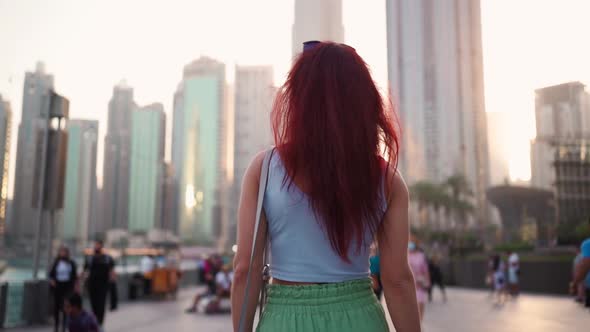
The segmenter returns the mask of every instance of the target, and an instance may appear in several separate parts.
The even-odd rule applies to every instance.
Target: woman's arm
[[[421,330],[419,314],[416,296],[415,282],[411,271],[408,262],[409,220],[408,216],[409,196],[407,188],[399,173],[388,172],[389,205],[381,228],[378,234],[378,239],[381,256],[381,280],[388,309],[391,318],[397,332],[417,332]]]
[[[264,157],[264,153],[259,153],[252,162],[245,173],[243,181],[238,213],[238,238],[237,243],[238,247],[234,260],[234,280],[231,293],[232,317],[234,331],[238,330],[239,322],[242,311],[242,304],[245,296],[246,280],[249,268],[253,237],[254,233],[260,173]],[[262,253],[266,240],[266,220],[263,214],[256,242],[255,256],[250,277],[250,290],[248,296],[248,302],[246,312],[246,331],[251,331],[258,302],[262,279],[263,257]]]

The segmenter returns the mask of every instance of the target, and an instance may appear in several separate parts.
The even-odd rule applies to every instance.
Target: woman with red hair
[[[397,332],[420,331],[420,326],[414,279],[408,265],[408,190],[397,168],[399,134],[394,128],[393,113],[381,96],[363,59],[349,46],[328,42],[308,42],[293,66],[286,82],[278,92],[272,112],[272,124],[276,148],[257,155],[244,175],[238,217],[238,247],[234,262],[235,274],[232,292],[232,315],[235,331],[240,325],[240,317],[245,321],[241,328],[247,332],[252,329],[261,283],[264,243],[269,239],[272,258],[270,273],[272,280],[268,288],[268,298],[256,331],[389,331],[383,308],[372,291],[369,275],[370,246],[376,240],[380,248],[381,262],[381,280],[390,315]],[[255,233],[258,192],[261,179],[263,184],[263,208],[259,231]],[[256,234],[256,243],[252,263],[250,256]],[[267,165],[267,176],[262,179],[263,164]],[[250,287],[246,287],[248,276],[254,281]]]

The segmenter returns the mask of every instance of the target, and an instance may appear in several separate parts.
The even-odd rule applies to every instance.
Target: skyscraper
[[[21,120],[18,131],[13,207],[12,217],[9,226],[10,231],[13,240],[22,245],[29,246],[34,236],[36,223],[38,219],[38,210],[32,207],[33,199],[33,184],[37,146],[37,129],[43,128],[46,124],[44,117],[44,111],[49,109],[49,93],[54,84],[53,76],[45,72],[45,67],[43,63],[37,63],[35,71],[26,73],[23,90],[23,98]]]
[[[295,0],[295,12],[292,36],[292,51],[293,59],[302,49],[302,43],[311,40],[344,42],[344,30],[342,18],[342,0]]]
[[[96,174],[98,131],[99,121],[71,119],[68,123],[68,143],[65,186],[64,205],[63,216],[61,226],[61,239],[69,243],[75,248],[85,248],[90,237],[95,236],[99,230],[96,226],[95,204],[97,204],[97,183]]]
[[[225,101],[225,64],[207,57],[202,57],[185,66],[182,80],[175,95],[174,106],[172,160],[178,178],[179,232],[183,239],[209,245],[214,244],[220,235],[225,216],[225,202],[223,189],[227,187],[227,157],[228,145],[227,120],[228,116]]]
[[[463,174],[473,189],[479,220],[487,220],[487,208],[485,191],[489,183],[489,170],[487,132],[484,102],[480,0],[387,0],[387,15],[388,71],[390,90],[399,110],[403,132],[400,168],[409,183],[422,179],[441,181],[453,174]]]
[[[487,119],[488,135],[490,158],[490,180],[492,185],[497,185],[504,184],[505,181],[509,179],[509,162],[511,145],[513,144],[511,137],[508,133],[511,131],[513,120],[512,114],[508,112],[486,112]]]
[[[0,94],[0,247],[1,247],[4,239],[6,228],[6,220],[7,206],[9,159],[10,155],[11,133],[12,110],[8,101],[4,101]]]
[[[140,108],[132,113],[131,145],[129,193],[129,231],[145,233],[154,228],[158,228],[161,220],[162,192],[164,165],[165,141],[165,115],[163,105],[159,103],[155,103]]]
[[[129,190],[130,145],[131,115],[136,106],[133,97],[133,89],[124,82],[122,82],[113,88],[113,95],[109,103],[107,133],[105,138],[104,155],[104,162],[102,200],[103,205],[102,216],[103,220],[101,224],[103,231],[116,228],[123,229],[127,229],[128,225]]]
[[[177,200],[178,194],[177,192],[178,188],[173,166],[169,163],[164,163],[164,176],[162,186],[162,200],[161,198],[162,206],[160,220],[158,228],[172,232],[174,234],[178,234],[178,211]]]
[[[237,66],[235,76],[235,105],[234,110],[235,114],[234,139],[234,172],[232,196],[232,211],[227,236],[229,241],[234,244],[236,240],[237,207],[243,176],[249,164],[257,153],[270,147],[273,141],[270,124],[270,115],[275,89],[273,85],[273,70],[271,66]]]
[[[560,145],[570,147],[572,139],[590,139],[590,95],[583,84],[579,82],[570,82],[535,90],[536,136],[531,145],[531,184],[536,187],[547,189],[552,189],[555,181],[555,173],[553,166],[555,158],[555,146]]]

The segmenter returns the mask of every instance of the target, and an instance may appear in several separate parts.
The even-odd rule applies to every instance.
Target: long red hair
[[[368,229],[375,235],[383,215],[381,191],[385,164],[396,169],[399,146],[393,111],[387,99],[382,98],[363,59],[349,46],[328,42],[323,42],[301,54],[294,64],[285,83],[280,89],[275,100],[272,113],[272,122],[275,144],[287,171],[283,184],[290,186],[297,180],[301,180],[315,214],[319,217],[334,249],[343,260],[348,261],[348,253],[353,243],[360,249]]]

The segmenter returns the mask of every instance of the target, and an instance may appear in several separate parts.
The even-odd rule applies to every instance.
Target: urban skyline
[[[240,172],[230,160],[238,158],[236,144],[232,135],[240,130],[231,123],[229,112],[233,93],[226,63],[206,56],[202,56],[184,67],[182,80],[174,94],[173,119],[161,136],[172,139],[161,139],[162,153],[155,187],[160,197],[163,191],[164,173],[168,174],[167,189],[176,195],[167,195],[168,204],[178,206],[178,221],[173,222],[190,239],[197,233],[203,236],[199,241],[210,242],[231,230],[232,224],[227,222],[235,215],[228,211],[229,200],[235,193],[234,172],[238,181]],[[439,181],[455,173],[465,174],[475,190],[479,208],[485,200],[484,193],[488,185],[486,135],[477,135],[486,131],[483,101],[481,55],[472,58],[457,56],[455,66],[443,63],[456,56],[427,41],[436,39],[436,33],[478,54],[482,54],[478,31],[480,10],[478,6],[460,7],[465,19],[457,16],[441,2],[433,3],[431,9],[446,9],[447,15],[418,31],[433,31],[422,35],[422,44],[411,47],[402,43],[400,47],[420,52],[404,56],[389,54],[390,63],[414,61],[419,53],[431,55],[424,58],[424,67],[399,67],[409,71],[422,72],[434,84],[417,89],[434,98],[424,98],[421,104],[408,104],[399,91],[408,90],[411,85],[396,77],[395,69],[391,72],[392,94],[401,101],[402,120],[409,114],[420,117],[422,122],[410,121],[404,124],[405,129],[416,130],[425,136],[420,142],[423,156],[429,155],[435,166],[420,168],[420,158],[411,156],[412,148],[403,147],[415,164],[418,175],[406,174],[410,183],[420,179]],[[123,81],[114,87],[109,107],[107,134],[104,138],[102,169],[102,193],[100,217],[93,231],[98,233],[112,228],[143,230],[150,227],[130,226],[130,191],[133,117],[137,109],[133,87]],[[328,11],[334,16],[329,20],[334,26],[314,26],[317,31],[331,31],[333,36],[326,35],[328,39],[344,41],[343,23],[336,10]],[[297,19],[297,9],[318,12],[327,9],[313,7],[307,1],[296,2],[292,37],[303,35],[314,32],[298,31],[305,22]],[[409,6],[417,3],[388,0],[390,22],[396,13],[391,8]],[[419,15],[408,20],[415,27],[428,20],[419,18],[427,14],[428,6],[418,7]],[[163,212],[158,208],[149,219],[149,225],[163,224],[160,219]],[[450,79],[458,90],[446,91],[435,83]],[[53,75],[47,74],[43,64],[38,64],[34,74],[49,77],[53,88]],[[24,124],[29,123],[35,107],[23,107]],[[35,94],[39,84],[29,83],[22,88],[28,94]],[[342,2],[329,0],[322,2],[342,11]],[[470,97],[461,89],[475,85],[480,87]],[[15,199],[15,207],[28,200],[19,188],[22,197]],[[408,28],[408,23],[398,17],[395,22],[398,27]],[[454,19],[473,28],[455,28]],[[169,148],[171,158],[169,167],[165,168],[166,152]],[[435,143],[442,141],[449,142],[444,150]],[[453,68],[464,75],[453,78]],[[233,83],[237,85],[237,71],[247,66],[236,66],[236,79]],[[396,33],[389,24],[390,37]],[[37,101],[24,98],[25,104]],[[476,31],[470,37],[465,30]],[[403,159],[400,167],[405,172]],[[462,108],[472,110],[466,113]]]
[[[107,115],[103,106],[110,97],[110,87],[124,77],[137,89],[136,99],[143,104],[157,100],[163,103],[170,119],[172,111],[172,93],[178,80],[178,68],[200,55],[211,55],[228,65],[228,83],[233,83],[232,68],[236,65],[271,64],[275,70],[275,81],[279,86],[290,64],[292,26],[294,21],[294,0],[271,2],[256,0],[247,3],[225,0],[206,5],[207,11],[198,10],[204,4],[197,1],[189,3],[167,2],[165,6],[156,2],[142,5],[144,15],[136,18],[132,30],[127,23],[127,13],[132,12],[136,2],[103,1],[89,10],[87,5],[56,0],[50,4],[23,0],[9,5],[0,2],[0,21],[7,29],[0,29],[0,34],[6,42],[0,65],[0,91],[16,111],[21,109],[23,72],[29,70],[36,61],[43,60],[55,75],[59,75],[58,88],[73,100],[72,118],[98,119],[100,123],[98,161],[102,164]],[[590,83],[590,68],[584,65],[590,57],[590,49],[574,41],[582,39],[590,24],[582,13],[590,11],[590,2],[575,0],[557,3],[526,0],[516,2],[503,0],[482,0],[482,18],[486,99],[486,110],[490,112],[507,112],[522,125],[512,131],[493,134],[511,136],[513,143],[510,150],[510,178],[526,179],[530,178],[529,142],[534,136],[534,102],[530,96],[535,88],[577,80]],[[345,42],[354,46],[370,65],[377,81],[382,89],[387,87],[385,20],[385,0],[365,3],[348,0],[343,0],[343,23],[346,31]],[[164,11],[176,16],[174,22],[157,27],[150,23]],[[31,17],[38,28],[35,34],[29,33],[21,17]],[[153,52],[151,47],[159,41],[175,52]],[[13,140],[10,174],[15,175],[16,136]],[[224,26],[226,21],[241,26],[239,35]],[[16,133],[21,114],[15,111],[12,132]],[[216,29],[215,38],[203,34],[207,25]],[[121,50],[117,55],[104,53],[110,46]],[[13,197],[14,176],[10,176],[9,197]],[[106,16],[112,24],[107,27],[97,22]],[[99,186],[102,186],[103,170],[97,170]],[[86,81],[86,77],[92,77],[89,87],[78,82]],[[10,38],[19,35],[19,30],[27,35],[22,38]],[[230,5],[236,12],[225,13]],[[30,40],[25,44],[18,44],[17,40]],[[99,65],[88,66],[86,59]],[[170,151],[166,151],[166,160],[170,160]],[[521,24],[523,17],[527,17],[527,24]],[[266,11],[274,14],[260,17]],[[546,21],[557,22],[549,27]],[[197,25],[190,28],[190,21]],[[522,47],[524,40],[528,47]]]

